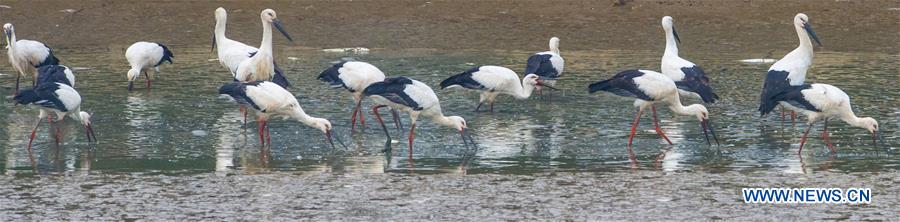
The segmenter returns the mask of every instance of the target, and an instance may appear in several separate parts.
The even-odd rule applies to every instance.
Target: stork
[[[665,32],[666,40],[666,44],[665,51],[662,57],[661,66],[661,73],[674,80],[679,92],[680,96],[690,98],[699,98],[705,103],[713,103],[720,98],[714,92],[709,83],[709,79],[701,67],[689,61],[679,57],[677,44],[680,43],[680,39],[674,26],[672,17],[666,16],[662,18],[662,26]]]
[[[3,26],[7,44],[8,58],[12,66],[19,73],[16,77],[16,85],[14,95],[18,95],[19,89],[20,78],[27,75],[29,73],[33,73],[33,86],[37,85],[37,72],[36,68],[45,65],[59,65],[59,60],[54,55],[52,49],[40,42],[27,39],[17,40],[14,27],[11,23],[7,23]]]
[[[432,118],[433,121],[441,125],[450,127],[458,131],[461,135],[465,144],[468,145],[466,131],[467,127],[466,122],[461,116],[446,116],[442,113],[440,103],[436,95],[432,89],[422,82],[404,77],[394,77],[392,78],[387,78],[383,81],[374,83],[370,85],[363,91],[363,95],[372,99],[377,105],[373,107],[373,112],[384,130],[386,137],[390,140],[387,129],[378,112],[378,108],[387,107],[409,113],[411,120],[411,126],[409,132],[409,155],[412,156],[413,144],[415,133],[416,122],[420,114]],[[473,140],[469,135],[469,140]]]
[[[225,9],[219,6],[215,11],[216,24],[212,41],[212,48],[217,50],[218,59],[221,65],[228,69],[233,76],[234,77],[237,72],[239,65],[246,60],[248,60],[256,54],[259,50],[259,49],[234,40],[228,39],[225,35],[227,19],[227,13]],[[276,83],[285,87],[291,86],[287,80],[282,71],[273,60],[272,63],[275,74],[272,79]],[[282,31],[282,32],[289,40],[290,36],[286,33]],[[264,23],[264,30],[265,28],[265,21]]]
[[[290,41],[292,41],[291,37],[284,29],[281,23],[277,18],[275,11],[271,9],[266,9],[261,12],[260,16],[263,26],[263,35],[261,44],[258,51],[249,55],[249,59],[245,59],[240,62],[235,72],[234,80],[243,82],[262,81],[271,81],[286,88],[289,84],[283,75],[279,75],[280,71],[276,73],[274,61],[272,42],[272,28],[273,26],[280,32]]]
[[[279,116],[296,120],[308,126],[318,129],[324,133],[329,144],[334,147],[332,140],[332,124],[326,119],[313,117],[308,115],[300,106],[295,96],[279,85],[268,81],[254,81],[252,82],[234,82],[225,84],[219,88],[219,93],[227,95],[231,97],[237,102],[243,105],[249,106],[257,111],[259,129],[260,141],[262,145],[271,145],[271,138],[267,122],[270,117],[275,117]]]
[[[89,142],[97,140],[90,121],[91,115],[81,110],[81,106],[82,98],[76,90],[67,84],[56,82],[50,82],[44,83],[33,89],[28,89],[24,90],[18,95],[14,97],[16,104],[20,104],[38,107],[40,110],[39,118],[30,135],[28,149],[30,150],[35,137],[36,131],[43,119],[51,112],[56,114],[58,125],[56,129],[56,142],[58,146],[61,136],[59,125],[63,124],[63,120],[67,116],[73,119],[79,120],[84,127]]]
[[[794,18],[794,27],[798,36],[800,44],[796,49],[790,52],[770,67],[766,76],[760,98],[759,112],[765,116],[764,108],[773,106],[777,102],[774,97],[795,86],[800,86],[805,83],[806,73],[812,62],[814,55],[811,37],[818,45],[822,45],[808,21],[808,16],[802,13],[798,13]],[[793,110],[791,116],[793,121],[795,115]],[[784,118],[784,112],[782,109],[782,121]],[[786,103],[780,102],[784,107]]]
[[[542,84],[545,86],[554,87],[557,79],[563,74],[565,60],[561,57],[558,45],[559,47],[559,38],[553,36],[549,41],[549,51],[535,53],[528,58],[524,75],[535,74],[539,76],[543,79]],[[537,87],[538,91],[541,92],[541,87]]]
[[[147,88],[151,88],[151,77],[150,72],[158,73],[160,65],[167,61],[171,64],[174,56],[172,52],[164,44],[140,41],[127,48],[125,56],[131,68],[127,73],[128,87],[129,92],[133,90],[133,82],[135,82],[142,72],[147,80]]]
[[[490,105],[490,111],[493,112],[494,103],[497,96],[501,94],[507,94],[519,99],[525,99],[529,98],[535,88],[543,86],[553,89],[556,89],[551,86],[546,86],[537,74],[528,74],[520,81],[518,75],[513,71],[507,68],[498,66],[480,66],[468,70],[462,73],[449,77],[440,83],[441,89],[460,87],[475,90],[482,91],[479,102],[475,110],[477,112],[485,101]]]
[[[782,90],[777,94],[770,97],[776,102],[780,102],[783,106],[807,116],[807,128],[802,136],[798,153],[800,153],[807,139],[807,135],[816,122],[823,121],[823,132],[822,137],[828,147],[832,152],[837,152],[830,140],[827,126],[829,118],[836,118],[842,120],[852,126],[867,129],[873,136],[873,143],[877,146],[876,138],[878,138],[879,132],[878,123],[874,118],[868,117],[861,118],[856,116],[852,109],[849,96],[842,90],[834,86],[826,84],[804,84],[797,86],[789,86]],[[761,107],[761,111],[763,115],[767,114],[773,110],[778,104],[774,103],[767,103],[767,107]]]
[[[652,108],[655,131],[671,145],[672,143],[660,128],[654,104],[659,104],[668,105],[670,109],[677,114],[696,116],[700,123],[706,137],[707,142],[711,145],[707,131],[712,135],[718,145],[718,140],[710,121],[707,109],[702,104],[695,104],[684,107],[679,98],[676,84],[672,79],[658,72],[647,70],[627,70],[614,75],[612,78],[594,83],[589,86],[589,93],[593,93],[599,91],[605,91],[620,96],[636,98],[634,105],[638,107],[637,114],[633,123],[629,139],[628,147],[631,147],[642,112],[648,107]]]
[[[358,115],[362,127],[365,124],[363,111],[360,111],[363,91],[372,83],[384,81],[385,77],[384,73],[375,66],[365,62],[355,61],[343,61],[332,66],[321,72],[317,79],[328,84],[333,88],[343,88],[350,92],[353,100],[356,105],[351,115],[351,130],[355,129],[356,119]],[[394,118],[395,124],[401,129],[397,111],[392,109],[391,112]]]

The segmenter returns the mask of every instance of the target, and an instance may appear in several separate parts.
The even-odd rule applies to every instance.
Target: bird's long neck
[[[456,127],[456,122],[449,118],[449,117],[442,115],[444,114],[438,113],[440,114],[434,115],[432,117],[433,121],[438,124],[450,127]]]
[[[556,41],[550,41],[549,44],[549,50],[554,53],[559,55],[560,53],[558,46],[559,46],[558,40]]]
[[[306,125],[311,126],[315,126],[314,118],[305,113],[305,112],[298,104],[294,104],[294,108],[291,112],[290,117]]]
[[[667,28],[669,29],[665,29],[666,35],[666,44],[665,51],[663,56],[665,57],[670,56],[678,56],[678,48],[676,39],[672,28]]]
[[[686,107],[681,103],[679,98],[676,98],[674,101],[669,104],[670,110],[671,110],[677,114],[684,115],[696,115],[695,111]]]
[[[806,30],[799,25],[795,25],[795,28],[800,42],[798,48],[793,51],[796,51],[802,53],[802,55],[811,59],[814,55],[813,50],[813,46],[809,35]]]
[[[840,116],[841,120],[852,126],[863,128],[867,127],[865,123],[862,120],[864,119],[857,117],[853,111],[848,109],[845,113],[844,111]]]
[[[525,99],[529,98],[535,88],[535,86],[530,84],[527,84],[525,79],[523,79],[521,83],[521,85],[517,84],[515,84],[513,96],[518,99]]]
[[[257,53],[264,53],[271,54],[272,48],[272,24],[264,19],[262,19],[263,27],[263,34],[262,41],[260,45],[259,52]]]
[[[216,21],[215,32],[215,37],[218,39],[223,39],[225,38],[225,34],[227,23],[227,17],[223,16],[220,18],[217,17]],[[220,40],[216,42],[220,44]]]

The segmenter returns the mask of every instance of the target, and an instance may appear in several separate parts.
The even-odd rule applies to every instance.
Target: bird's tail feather
[[[719,99],[718,95],[713,92],[712,88],[706,85],[701,85],[697,90],[702,100],[706,103],[714,103]]]
[[[611,88],[611,85],[609,84],[610,80],[604,80],[589,85],[588,90],[589,88],[589,93],[594,93],[598,91],[605,91]]]
[[[283,88],[288,89],[291,85],[281,69],[279,68],[277,64],[275,64],[274,71],[275,69],[275,73],[272,78],[272,81]]]
[[[458,85],[462,80],[467,73],[459,73],[461,74],[454,75],[444,80],[440,83],[441,89],[445,89],[451,86]]]

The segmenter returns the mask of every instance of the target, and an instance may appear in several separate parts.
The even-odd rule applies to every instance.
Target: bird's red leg
[[[661,129],[659,123],[656,112],[655,106],[651,106],[652,108],[653,114],[653,118],[655,129],[655,131],[671,145],[673,144],[669,139],[664,133]]]
[[[269,129],[267,122],[266,124],[266,128],[265,126],[266,134],[266,140],[267,144],[271,145],[271,141],[270,128]]]
[[[361,101],[357,103],[351,115],[351,131],[355,131],[355,126],[357,114],[359,112],[360,106]]]
[[[360,125],[362,129],[365,129],[365,124],[364,111],[361,110],[361,105],[357,105],[360,107],[358,113],[359,117]],[[361,101],[360,102],[361,104]]]
[[[32,143],[36,135],[36,131],[42,122],[40,118],[39,118],[31,133],[29,138],[28,147],[27,147],[30,152],[32,145]]]
[[[786,114],[784,109],[782,106],[781,111],[781,121],[784,122],[785,120],[785,118]]]
[[[377,105],[373,107],[373,112],[376,118],[376,119],[382,127],[384,132],[386,136],[388,141],[390,141],[390,137],[388,133],[388,131],[385,124],[384,124],[379,112],[378,111],[379,108],[385,107],[385,105]],[[396,116],[394,116],[394,117],[396,121]]]
[[[800,148],[799,146],[798,152],[798,156],[802,150],[803,147],[807,139],[808,134],[810,130],[813,126],[813,124],[810,124],[807,129],[804,133],[801,139]]]
[[[265,145],[264,132],[265,124],[265,120],[259,119],[257,120],[258,124],[258,131],[260,138],[260,143],[263,145]]]
[[[795,123],[796,116],[796,112],[795,111],[791,111],[790,113],[792,125],[796,124]]]
[[[629,140],[628,146],[630,147],[632,144],[633,139],[636,133],[636,130],[642,113],[642,109],[638,108],[638,111],[634,121],[633,124],[630,135]]]
[[[415,135],[415,128],[416,124],[414,123],[412,123],[409,134],[409,139],[408,137],[409,143],[409,155],[410,159],[412,157],[413,147],[413,142]]]
[[[243,125],[246,126],[247,120],[247,110],[245,106],[244,105],[240,105],[239,107],[241,114],[242,112],[243,118]]]
[[[145,71],[144,74],[147,80],[147,88],[150,89],[151,87],[151,80],[148,72]]]
[[[824,124],[823,135],[822,133],[823,139],[828,147],[833,153],[837,151],[836,150],[831,142],[828,134],[829,134],[827,126],[827,119],[825,119]]]

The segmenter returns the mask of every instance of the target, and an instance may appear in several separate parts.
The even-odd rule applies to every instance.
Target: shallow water
[[[722,146],[707,146],[697,119],[687,116],[673,116],[668,110],[660,109],[661,126],[676,145],[667,145],[652,130],[650,115],[645,114],[633,149],[626,149],[628,131],[633,115],[632,100],[605,94],[586,94],[586,85],[629,68],[657,69],[659,57],[649,52],[601,51],[566,52],[567,70],[556,92],[522,101],[503,95],[492,113],[475,113],[477,94],[459,89],[437,90],[446,114],[464,116],[479,146],[467,149],[454,131],[423,119],[419,124],[412,165],[408,161],[406,140],[389,124],[394,140],[392,158],[386,159],[382,152],[385,139],[370,110],[366,108],[367,128],[360,133],[350,134],[348,119],[353,104],[345,92],[327,87],[314,78],[335,61],[350,58],[373,63],[391,76],[407,76],[435,86],[444,78],[477,65],[494,64],[522,71],[527,52],[489,51],[377,50],[365,55],[320,52],[315,50],[291,49],[280,52],[282,65],[295,85],[292,89],[303,107],[311,115],[330,119],[347,147],[333,150],[325,144],[323,135],[315,130],[293,121],[272,120],[273,146],[266,152],[261,152],[254,120],[243,130],[235,104],[216,94],[218,87],[230,78],[214,59],[215,55],[202,48],[179,49],[174,65],[165,64],[150,90],[140,80],[131,94],[125,90],[124,72],[128,69],[117,47],[106,50],[66,50],[61,53],[67,65],[86,69],[77,72],[76,86],[85,99],[83,109],[92,113],[100,144],[87,143],[80,126],[71,120],[66,126],[64,143],[57,148],[44,123],[33,148],[39,173],[94,170],[107,172],[128,171],[194,172],[269,171],[403,172],[440,173],[466,169],[468,173],[503,173],[524,174],[559,171],[602,171],[629,167],[656,168],[668,171],[703,170],[715,172],[757,170],[800,172],[821,166],[840,172],[874,172],[900,168],[900,156],[896,155],[900,88],[893,84],[877,84],[892,80],[898,72],[897,55],[869,53],[818,53],[808,81],[834,84],[850,94],[858,115],[875,117],[881,122],[884,138],[882,146],[874,147],[867,131],[838,122],[831,123],[833,140],[840,151],[831,156],[820,139],[811,139],[801,162],[796,152],[804,124],[782,126],[774,114],[764,120],[755,113],[757,95],[767,64],[744,64],[737,61],[749,56],[729,54],[703,55],[684,54],[704,67],[723,101],[709,107]],[[0,161],[6,174],[33,173],[26,147],[28,130],[36,121],[35,109],[7,104],[0,107],[6,127],[0,128],[4,154]],[[11,76],[3,75],[4,83],[10,83]],[[407,128],[409,118],[402,118]]]
[[[797,154],[799,138],[806,124],[780,123],[775,115],[759,119],[756,109],[758,92],[768,64],[745,64],[738,61],[759,55],[681,53],[705,68],[722,101],[709,107],[721,146],[709,146],[695,117],[673,115],[664,108],[660,109],[661,126],[676,145],[668,145],[653,132],[650,115],[644,114],[633,148],[626,147],[633,112],[632,100],[607,94],[588,94],[585,86],[628,68],[659,69],[659,55],[649,51],[566,51],[566,73],[556,86],[562,90],[520,101],[502,95],[493,113],[473,112],[479,95],[458,89],[437,90],[445,114],[465,117],[478,145],[467,149],[455,131],[421,118],[411,160],[404,139],[391,124],[388,129],[396,141],[390,154],[382,153],[386,141],[370,110],[366,109],[366,129],[351,135],[348,118],[353,105],[346,92],[329,88],[314,78],[334,62],[349,58],[373,63],[391,76],[408,76],[435,87],[446,77],[477,65],[502,65],[521,73],[529,51],[440,51],[425,49],[394,51],[377,49],[368,54],[327,53],[296,47],[279,52],[280,62],[294,85],[292,89],[306,113],[331,120],[346,147],[328,148],[321,133],[295,121],[271,120],[272,146],[266,150],[260,146],[254,120],[243,130],[236,104],[216,94],[218,87],[232,78],[206,48],[175,48],[175,64],[164,64],[151,89],[146,89],[142,79],[135,83],[135,92],[127,93],[125,75],[128,67],[122,56],[124,47],[112,47],[106,50],[64,49],[58,52],[66,65],[85,68],[76,72],[76,87],[84,98],[83,109],[92,113],[99,143],[87,143],[80,125],[67,119],[64,142],[57,148],[46,124],[42,124],[34,146],[33,163],[26,148],[29,130],[36,122],[37,110],[8,103],[0,106],[0,121],[7,125],[0,128],[4,179],[21,185],[10,189],[28,193],[48,189],[45,185],[77,180],[75,184],[96,183],[123,186],[161,186],[154,175],[171,175],[183,183],[217,183],[207,175],[242,175],[324,172],[339,175],[391,173],[440,174],[485,174],[487,178],[507,173],[551,179],[554,173],[583,172],[601,173],[631,185],[647,178],[643,174],[657,172],[674,173],[693,178],[715,177],[732,185],[712,188],[727,198],[738,198],[736,190],[749,184],[766,185],[766,179],[804,173],[834,179],[816,184],[847,188],[861,178],[876,174],[881,178],[900,178],[899,132],[900,124],[900,87],[890,82],[897,77],[900,57],[891,54],[818,52],[807,82],[827,83],[840,87],[850,95],[857,115],[878,118],[884,139],[876,148],[865,130],[834,121],[829,127],[838,152],[832,155],[820,140],[821,124],[816,126],[802,155]],[[13,76],[2,74],[3,94],[11,94]],[[44,175],[94,175],[87,178],[47,179]],[[896,186],[895,181],[867,185],[877,190]],[[216,193],[215,186],[208,186],[199,192]],[[707,185],[677,188],[704,190]],[[32,200],[30,196],[18,197],[11,202]],[[0,73],[12,73],[8,66],[3,66]],[[875,209],[893,205],[883,201]],[[405,127],[409,126],[407,115],[402,115]],[[762,179],[747,183],[744,177]],[[624,219],[620,217],[586,217],[591,218]],[[822,214],[821,220],[834,217]]]

